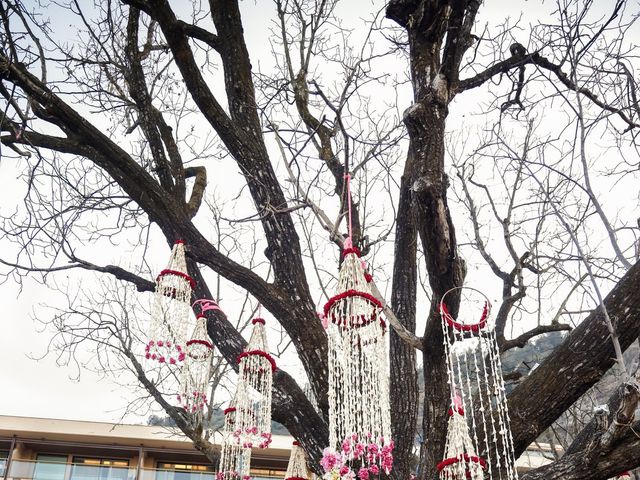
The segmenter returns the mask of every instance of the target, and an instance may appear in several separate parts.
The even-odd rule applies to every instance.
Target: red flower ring
[[[475,463],[480,465],[482,469],[486,469],[486,461],[482,458],[478,456],[471,456],[466,453],[460,456],[448,458],[439,463],[437,466],[438,471],[442,471],[446,467],[452,465],[461,461],[468,463]]]
[[[361,251],[356,247],[351,247],[349,248],[345,248],[342,252],[342,257],[345,258],[346,256],[347,255],[353,253],[357,255],[359,257],[361,257]]]
[[[159,274],[156,279],[156,283],[162,277],[168,275],[172,275],[180,277],[188,281],[194,290],[196,286],[196,282],[190,276],[183,272],[178,271],[169,269],[163,269]]]
[[[184,361],[185,357],[185,353],[182,346],[171,341],[157,340],[150,340],[145,347],[145,359],[156,361],[159,363],[166,363],[174,365],[178,362]]]
[[[240,364],[241,360],[246,357],[250,355],[257,355],[261,356],[265,358],[269,361],[271,365],[272,371],[276,371],[276,363],[272,356],[268,353],[264,351],[260,350],[254,350],[250,351],[244,352],[237,356],[237,363]]]
[[[487,323],[487,319],[489,310],[488,302],[485,302],[480,320],[474,324],[465,324],[457,321],[453,319],[448,310],[446,304],[442,303],[440,304],[440,308],[442,317],[447,323],[449,325],[459,331],[468,331],[476,333],[485,327]]]
[[[456,410],[460,415],[464,416],[464,409],[461,407],[457,407]],[[448,410],[448,414],[449,416],[453,416],[454,412],[454,410],[453,408],[449,408]]]
[[[346,298],[359,297],[368,301],[374,307],[378,309],[382,309],[383,305],[376,297],[369,293],[351,289],[331,297],[324,306],[324,315],[333,323],[339,326],[342,325],[342,318],[329,312],[337,302]],[[367,325],[372,322],[378,317],[376,312],[374,312],[368,317],[364,315],[354,316],[350,319],[350,327],[359,327]],[[380,316],[380,322],[384,330],[386,325],[383,319]]]

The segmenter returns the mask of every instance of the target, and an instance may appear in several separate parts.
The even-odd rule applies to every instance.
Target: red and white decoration
[[[449,409],[449,418],[446,443],[445,448],[445,459],[437,465],[440,480],[456,480],[460,479],[483,480],[486,466],[486,462],[478,456],[469,432],[469,427],[464,416],[464,411],[460,397],[457,394],[454,399],[455,405]]]
[[[285,480],[308,480],[308,472],[305,452],[300,446],[298,441],[293,441],[289,462],[285,476]]]
[[[267,448],[271,442],[271,408],[273,373],[277,367],[275,361],[268,351],[268,347],[265,326],[265,320],[261,318],[252,319],[253,327],[252,334],[246,349],[243,353],[238,356],[239,376],[236,398],[236,410],[234,435],[238,444],[245,448]]]
[[[145,349],[145,358],[150,361],[172,365],[185,360],[185,344],[189,315],[192,290],[195,286],[195,282],[187,273],[184,244],[183,240],[177,240],[173,247],[167,268],[161,271],[157,277],[152,312],[152,318],[149,339]]]
[[[196,325],[190,339],[186,342],[185,351],[186,355],[183,363],[180,390],[180,394],[176,397],[179,403],[191,417],[195,424],[202,423],[203,414],[208,403],[207,397],[209,388],[211,366],[213,355],[213,347],[207,334],[206,319],[205,315],[199,315],[196,321]]]
[[[382,304],[372,295],[369,283],[371,277],[366,275],[358,249],[351,246],[351,241],[346,240],[336,295],[329,299],[324,308],[324,318],[327,326],[329,353],[329,420],[330,446],[326,448],[321,462],[327,479],[357,477],[361,480],[369,480],[370,475],[376,476],[382,472],[390,473],[393,462],[393,442],[391,438],[387,353],[385,339],[385,323],[381,316]]]
[[[490,317],[491,303],[480,291],[467,287],[460,287],[448,291],[443,297],[440,304],[444,344],[448,367],[448,379],[451,391],[451,405],[444,459],[438,466],[440,480],[486,480],[490,479],[517,480],[511,431],[500,358],[493,324]],[[457,319],[450,312],[449,305],[459,305]]]
[[[216,475],[216,480],[250,480],[250,472],[251,448],[244,448],[237,443],[235,435],[235,421],[237,408],[234,399],[229,408],[224,410],[224,425],[222,433],[223,437],[218,472]]]

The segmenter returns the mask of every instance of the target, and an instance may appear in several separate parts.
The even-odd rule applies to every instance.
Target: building
[[[110,423],[4,416],[0,416],[0,480],[215,480],[216,465],[212,465],[206,457],[194,448],[189,440],[165,427],[137,425],[114,425]],[[253,480],[282,480],[285,474],[293,438],[289,436],[274,435],[270,448],[263,450],[253,449],[251,475]],[[552,462],[555,455],[563,453],[558,447],[554,453],[548,444],[534,444],[517,460],[517,468],[520,473]]]
[[[0,480],[215,480],[215,468],[204,455],[194,449],[190,441],[162,427],[135,425],[115,425],[107,423],[20,417],[0,416]],[[282,479],[286,470],[292,441],[291,437],[274,435],[271,448],[263,450],[253,450],[251,476],[259,480]]]

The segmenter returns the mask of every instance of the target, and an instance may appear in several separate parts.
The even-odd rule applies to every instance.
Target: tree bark
[[[597,308],[580,323],[568,336],[544,361],[512,391],[508,398],[515,452],[519,455],[570,406],[600,379],[615,363],[615,354],[601,310]],[[640,334],[640,296],[638,288],[640,284],[640,263],[636,263],[606,297],[604,302],[611,318],[615,319],[621,347],[624,351]]]

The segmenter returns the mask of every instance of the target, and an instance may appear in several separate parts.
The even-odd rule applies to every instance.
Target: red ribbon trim
[[[263,318],[256,318],[252,320],[252,324],[254,324],[261,323],[261,324],[265,325],[266,322],[265,321]]]
[[[177,240],[176,239],[175,244],[185,244],[185,241],[181,239]]]
[[[452,465],[461,461],[462,460],[467,463],[471,463],[471,462],[480,464],[483,469],[486,469],[486,461],[482,458],[478,456],[471,456],[465,453],[461,456],[448,458],[439,463],[437,466],[438,471],[442,471],[446,466]]]
[[[235,412],[236,411],[236,407],[229,407],[225,409],[224,408],[223,414],[226,415],[229,413]]]
[[[268,353],[264,351],[260,350],[254,350],[250,351],[246,351],[237,356],[237,363],[240,364],[241,360],[246,357],[250,355],[257,355],[261,356],[266,359],[271,363],[272,371],[276,371],[276,363],[272,356]]]
[[[351,289],[334,296],[330,298],[324,306],[324,312],[325,316],[328,316],[330,310],[336,302],[347,298],[354,297],[359,297],[363,298],[367,300],[378,308],[382,309],[383,307],[380,301],[370,293],[355,290]]]
[[[349,254],[354,253],[359,257],[361,257],[361,251],[356,247],[349,247],[351,248],[347,248],[342,251],[342,258],[344,258]]]
[[[301,444],[297,441],[293,441],[292,445],[294,446],[298,446]]]
[[[461,414],[460,415],[464,416],[464,409],[461,407],[457,407],[459,408],[456,408],[457,413]],[[453,408],[449,408],[448,411],[449,416],[453,416],[454,411]]]
[[[211,349],[213,348],[213,345],[209,342],[205,340],[197,339],[193,339],[186,342],[186,346],[189,346],[193,344],[198,344],[203,345]]]
[[[196,283],[190,276],[183,272],[178,271],[169,269],[163,269],[159,274],[156,279],[157,282],[161,277],[162,277],[166,275],[173,275],[181,277],[188,281],[193,289],[195,289],[196,285]]]
[[[489,303],[485,302],[481,317],[478,323],[474,324],[465,324],[455,321],[448,311],[446,304],[441,303],[440,307],[442,312],[442,317],[447,323],[449,325],[459,331],[466,331],[477,332],[485,327],[487,322],[488,312],[488,304]]]
[[[324,315],[333,323],[337,325],[341,325],[341,319],[336,320],[336,316],[332,314],[330,316],[329,312],[336,303],[341,300],[352,297],[360,297],[366,299],[374,306],[382,310],[383,306],[382,303],[370,293],[359,291],[351,289],[334,296],[330,298],[324,307]],[[360,322],[352,321],[351,327],[359,327],[367,325],[375,320],[376,316],[375,312],[368,318],[364,315],[358,315]],[[380,316],[380,322],[383,329],[386,329],[386,324]]]

